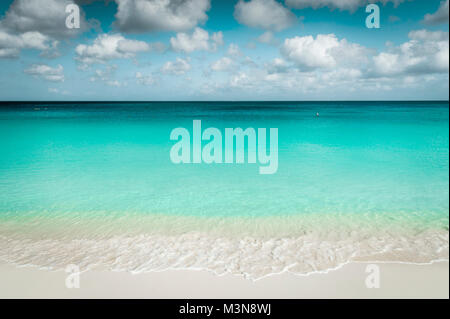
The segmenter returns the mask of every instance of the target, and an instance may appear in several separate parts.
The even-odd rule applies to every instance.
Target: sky
[[[0,5],[0,101],[26,100],[43,101],[165,101],[186,100],[200,101],[279,100],[449,100],[449,0],[382,0],[378,1],[356,0],[86,0],[1,0]],[[380,9],[380,28],[366,27],[366,5],[374,2]],[[80,9],[79,28],[68,28],[66,7],[74,2]],[[75,21],[70,15],[69,26]]]

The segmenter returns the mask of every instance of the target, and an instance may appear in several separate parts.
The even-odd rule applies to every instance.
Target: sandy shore
[[[370,274],[366,272],[367,263],[351,263],[327,273],[318,273],[302,276],[286,273],[269,276],[256,281],[248,280],[241,276],[229,275],[219,276],[206,271],[184,270],[171,270],[133,275],[125,272],[97,271],[87,271],[80,274],[80,288],[66,288],[66,279],[69,274],[62,271],[49,271],[32,268],[17,268],[10,265],[0,265],[0,298],[449,298],[449,262],[439,262],[428,265],[420,265],[389,263],[375,263],[379,268],[379,288],[366,288],[366,279]]]

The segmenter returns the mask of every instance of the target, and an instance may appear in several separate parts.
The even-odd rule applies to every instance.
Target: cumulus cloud
[[[274,60],[269,63],[266,63],[265,67],[267,71],[268,74],[272,74],[283,73],[288,72],[290,69],[289,64],[288,66],[287,62],[280,58],[275,58]]]
[[[117,65],[107,65],[102,69],[96,69],[90,79],[91,82],[96,82],[101,81],[107,83],[105,82],[110,82],[114,74],[117,69]]]
[[[333,34],[288,38],[280,48],[283,58],[279,57],[264,63],[256,64],[241,65],[238,69],[230,69],[230,77],[222,83],[209,79],[202,89],[209,94],[218,94],[234,92],[250,96],[255,94],[267,96],[293,96],[290,94],[317,94],[317,98],[321,97],[320,92],[331,90],[340,94],[344,92],[350,93],[356,90],[362,90],[376,92],[397,89],[413,88],[426,82],[448,82],[449,59],[448,54],[448,32],[440,31],[417,30],[409,33],[409,41],[397,46],[387,43],[385,49],[380,52],[367,48],[355,43],[351,43],[344,39],[339,39]]]
[[[13,48],[1,48],[0,46],[0,58],[15,58],[19,56],[20,50]]]
[[[216,51],[217,47],[223,45],[223,36],[222,32],[218,32],[214,33],[210,36],[207,31],[197,27],[192,34],[183,33],[179,33],[174,37],[170,38],[171,48],[175,51],[182,51],[188,53],[199,50],[212,51]]]
[[[265,32],[257,38],[258,41],[262,43],[269,44],[276,44],[277,42],[274,36],[273,32],[269,31],[267,31]]]
[[[449,33],[444,31],[429,31],[425,29],[421,29],[423,30],[416,30],[409,32],[408,37],[413,40],[430,41],[447,41],[448,43],[449,37]]]
[[[62,65],[59,65],[53,68],[45,64],[33,64],[28,68],[24,70],[25,73],[33,76],[37,78],[43,79],[48,81],[57,82],[63,82],[64,80],[64,72],[63,74],[64,69]]]
[[[360,7],[367,5],[369,3],[374,3],[378,2],[384,4],[391,2],[396,6],[406,0],[371,0],[373,1],[365,0],[285,0],[287,6],[299,9],[308,8],[318,9],[319,8],[327,7],[331,9],[347,10],[348,11],[353,12]]]
[[[211,65],[211,69],[214,71],[219,71],[217,72],[223,71],[227,71],[233,68],[234,65],[233,60],[228,57],[223,57],[218,60],[212,63]]]
[[[409,32],[410,40],[396,47],[392,47],[386,52],[382,52],[374,57],[374,65],[373,74],[380,76],[389,76],[411,74],[449,73],[449,32],[437,31],[418,30]]]
[[[50,38],[38,32],[28,32],[16,35],[8,33],[0,29],[0,57],[7,58],[14,58],[19,56],[21,49],[30,49],[45,50],[49,50],[52,46],[57,45],[57,42],[51,41]]]
[[[239,23],[256,28],[275,31],[280,31],[287,28],[295,23],[296,19],[295,15],[291,11],[275,0],[251,0],[247,2],[243,0],[239,0],[235,7],[234,16]]]
[[[75,51],[77,55],[75,59],[86,65],[96,63],[104,63],[109,60],[124,58],[134,58],[138,52],[142,52],[149,51],[151,48],[150,44],[142,41],[126,39],[121,34],[100,34],[94,41],[92,45],[81,44],[76,47]]]
[[[44,35],[56,38],[67,38],[78,34],[89,28],[89,23],[85,20],[83,11],[80,12],[80,29],[67,29],[66,22],[67,13],[65,11],[67,5],[73,3],[73,1],[67,0],[14,0],[10,6],[4,17],[0,22],[0,28],[12,33],[38,32]]]
[[[333,34],[320,34],[315,37],[311,36],[297,37],[285,39],[281,49],[282,54],[289,60],[295,63],[301,69],[307,71],[319,68],[330,68],[352,64],[359,64],[367,61],[368,50],[358,44],[348,42],[344,39],[340,40]]]
[[[0,21],[0,58],[14,58],[18,57],[22,49],[35,49],[43,51],[41,55],[45,57],[54,57],[59,56],[58,49],[59,40],[69,38],[78,34],[90,28],[90,24],[85,20],[83,11],[80,12],[81,16],[80,29],[70,29],[66,28],[65,22],[67,15],[65,11],[67,5],[73,2],[68,0],[42,0],[38,1],[28,0],[15,0],[11,4],[4,16]]]
[[[238,45],[233,43],[231,43],[228,48],[227,53],[227,55],[234,57],[238,57],[243,55],[243,54],[240,49]]]
[[[445,0],[447,1],[441,1],[440,5],[438,9],[435,13],[431,14],[426,14],[424,18],[423,22],[430,25],[433,25],[445,23],[449,23],[449,0]]]
[[[245,72],[239,72],[239,73],[232,76],[228,84],[232,87],[239,88],[239,89],[248,88],[254,87],[255,81]]]
[[[283,56],[302,72],[310,72],[321,69],[324,73],[335,71],[348,76],[352,74],[358,77],[372,78],[440,73],[448,73],[449,67],[449,32],[439,31],[417,30],[409,33],[410,40],[398,46],[388,43],[386,51],[377,53],[358,44],[348,42],[344,39],[339,40],[334,34],[312,36],[296,37],[286,39],[280,50]]]
[[[277,58],[261,66],[254,66],[247,70],[241,70],[232,74],[225,82],[219,83],[210,80],[202,87],[206,93],[216,95],[224,93],[237,92],[254,98],[255,94],[259,96],[268,96],[283,97],[301,94],[317,93],[332,87],[336,87],[348,89],[357,84],[360,73],[356,70],[350,70],[342,69],[323,72],[301,72],[286,61]]]
[[[180,75],[184,74],[191,69],[191,65],[189,64],[188,60],[180,58],[178,58],[174,61],[169,61],[164,64],[161,70],[161,72],[165,74],[176,75]]]
[[[126,83],[121,82],[117,80],[113,80],[105,82],[106,84],[106,85],[114,87],[119,87],[126,86]]]
[[[116,14],[116,24],[119,29],[124,32],[131,32],[136,33],[154,31],[185,31],[191,29],[199,24],[203,23],[207,20],[207,16],[206,12],[210,9],[210,0],[115,0],[118,6],[118,10]]]
[[[144,75],[144,74],[140,72],[136,72],[135,74],[136,82],[139,84],[148,86],[153,85],[157,82],[155,77],[152,75]]]
[[[61,90],[57,88],[48,88],[48,92],[54,94],[69,95],[70,93],[69,91],[65,90]]]
[[[116,79],[115,78],[115,73],[118,68],[117,65],[113,64],[111,65],[106,65],[102,68],[99,68],[95,70],[93,74],[90,78],[90,82],[101,82],[109,86],[116,87],[120,87],[127,86],[127,82],[125,81],[120,81]]]

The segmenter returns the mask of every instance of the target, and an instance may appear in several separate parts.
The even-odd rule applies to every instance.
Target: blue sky
[[[374,1],[380,8],[380,29],[365,27],[367,0],[288,0],[284,1],[266,0],[75,0],[81,11],[80,29],[67,29],[65,21],[68,14],[64,11],[70,0],[16,0],[0,2],[0,100],[360,100],[425,100],[448,99],[448,11],[449,1],[399,0]]]

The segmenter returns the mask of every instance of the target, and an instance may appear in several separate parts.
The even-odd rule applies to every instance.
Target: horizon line
[[[0,101],[0,104],[9,103],[184,103],[188,102],[195,103],[227,102],[229,103],[252,102],[274,102],[278,103],[283,102],[289,103],[290,102],[308,102],[306,103],[315,102],[321,103],[326,102],[450,102],[447,100],[435,99],[437,100],[113,100],[115,101],[107,100],[10,100]]]

